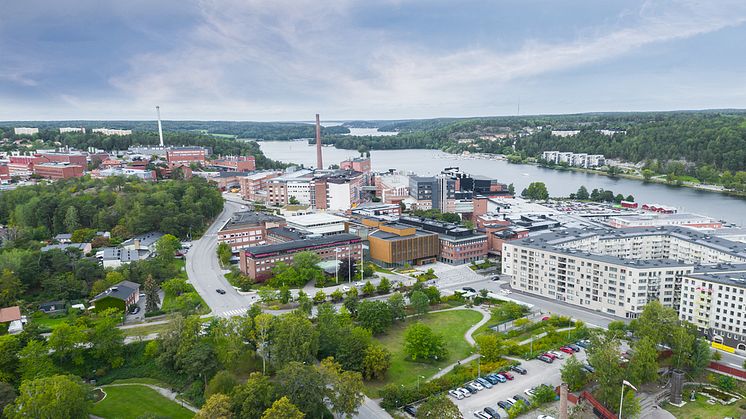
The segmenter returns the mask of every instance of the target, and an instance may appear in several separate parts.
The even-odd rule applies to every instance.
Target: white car
[[[475,417],[481,419],[491,419],[491,416],[487,414],[482,411],[475,411],[474,414]]]
[[[345,293],[349,291],[351,289],[347,286],[342,286],[344,287],[341,287],[342,292],[346,292]]]
[[[480,391],[484,390],[484,386],[483,386],[479,383],[475,381],[471,381],[473,382],[468,383],[475,388],[479,391]]]
[[[501,293],[505,295],[507,295],[511,294],[511,291],[507,289],[501,289]]]
[[[548,351],[549,353],[553,355],[557,358],[559,359],[563,359],[564,357],[564,356],[561,351],[557,351],[551,350],[553,351]]]
[[[471,396],[471,392],[470,392],[466,389],[462,387],[463,388],[459,388],[455,389],[455,391],[460,392],[463,396],[467,398]]]
[[[555,419],[554,417],[547,415],[545,415],[541,414],[543,415],[539,415],[538,414],[537,419]]]
[[[357,281],[355,284],[356,287],[362,287],[366,284],[362,281]]]
[[[531,389],[528,389],[524,390],[524,392],[527,396],[532,397],[534,396],[536,392],[535,391],[532,387]]]
[[[454,390],[449,390],[449,395],[450,395],[458,400],[460,400],[464,398],[464,396],[461,392]]]

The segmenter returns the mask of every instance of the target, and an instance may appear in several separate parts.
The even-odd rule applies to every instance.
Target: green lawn
[[[396,324],[384,335],[377,338],[379,342],[392,353],[391,367],[388,371],[386,380],[369,382],[366,386],[367,393],[374,396],[378,389],[389,383],[410,385],[414,384],[419,376],[429,378],[441,368],[466,357],[470,355],[472,348],[464,338],[465,332],[482,318],[481,313],[471,310],[456,310],[429,314],[423,317],[421,321],[443,335],[449,352],[449,357],[436,363],[420,363],[407,360],[403,350],[404,334],[406,326],[417,320],[410,318],[405,322]]]
[[[144,386],[134,384],[125,386],[111,387],[107,386],[103,387],[106,397],[94,405],[91,414],[108,419],[118,419],[137,418],[149,413],[152,417],[166,417],[176,419],[182,418],[187,419],[194,417],[194,413],[177,403],[167,399],[154,390]]]
[[[68,321],[68,316],[55,317],[51,317],[45,314],[34,314],[31,319],[32,322],[37,324],[43,328],[48,328],[50,331],[55,329],[58,326]]]
[[[154,333],[160,333],[164,331],[169,327],[168,322],[163,324],[148,325],[146,324],[140,327],[135,327],[126,329],[122,329],[125,336],[145,336]]]
[[[713,405],[707,403],[707,398],[697,393],[696,402],[689,402],[687,394],[685,398],[687,403],[681,408],[668,404],[664,405],[665,409],[673,414],[676,418],[687,419],[718,419],[728,417],[732,417],[736,418],[740,417],[743,411],[738,405],[744,402],[739,402],[729,405],[722,405],[718,403]]]

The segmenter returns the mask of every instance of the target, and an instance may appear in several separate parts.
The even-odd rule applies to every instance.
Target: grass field
[[[718,419],[727,417],[740,418],[744,411],[739,406],[739,402],[729,405],[722,405],[718,403],[713,405],[707,403],[707,398],[697,393],[696,402],[687,402],[683,407],[679,408],[668,403],[663,407],[677,418],[686,419]],[[688,396],[684,399],[688,400]]]
[[[164,397],[154,390],[144,386],[134,384],[125,386],[103,387],[107,397],[94,405],[91,414],[108,419],[121,419],[138,418],[148,413],[152,417],[166,417],[174,419],[186,419],[194,417],[194,413],[175,402]]]
[[[135,327],[126,329],[122,329],[125,336],[146,336],[153,333],[160,333],[166,330],[170,326],[166,323],[167,324],[144,325],[141,327]]]
[[[68,316],[55,317],[51,317],[45,314],[35,314],[32,318],[32,322],[37,324],[43,328],[48,328],[50,331],[55,329],[58,326],[68,321]]]
[[[472,348],[464,338],[465,332],[482,318],[482,314],[472,310],[456,310],[429,314],[423,317],[421,321],[443,335],[449,352],[448,358],[435,363],[419,363],[406,360],[406,356],[403,350],[404,334],[407,326],[417,320],[410,317],[406,322],[395,324],[389,332],[377,339],[392,353],[391,367],[388,371],[386,380],[369,382],[365,387],[369,395],[375,395],[378,389],[388,384],[414,384],[419,376],[429,378],[441,368],[466,357],[470,355]]]

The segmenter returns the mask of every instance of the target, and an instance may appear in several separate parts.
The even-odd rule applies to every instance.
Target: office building
[[[322,236],[344,233],[346,230],[346,218],[326,213],[313,213],[311,214],[295,216],[286,218],[287,227],[305,233],[303,234]]]
[[[437,259],[440,261],[448,264],[457,265],[479,261],[486,258],[488,251],[488,244],[486,234],[476,233],[472,230],[456,224],[448,223],[415,217],[401,216],[398,223],[413,226],[420,230],[437,233],[439,241],[439,249]]]
[[[283,227],[286,225],[285,220],[279,217],[262,213],[252,212],[239,212],[234,214],[218,232],[217,237],[218,243],[225,243],[231,246],[232,250],[235,251],[242,248],[267,244],[267,230],[274,228]]]
[[[393,222],[395,223],[378,223],[378,230],[368,234],[370,255],[374,262],[385,267],[394,267],[407,265],[416,266],[431,263],[437,260],[440,250],[439,238],[437,233],[417,229],[416,226]]]
[[[17,135],[34,135],[39,133],[39,129],[37,128],[23,127],[17,127],[15,128],[14,129],[14,133]]]
[[[171,147],[166,150],[166,158],[169,164],[179,163],[186,164],[194,163],[201,164],[205,162],[210,150],[204,147],[191,146],[189,147]]]
[[[44,178],[55,180],[62,179],[66,179],[76,177],[82,177],[84,170],[82,166],[63,163],[44,163],[33,165],[33,171],[34,175]]]
[[[256,170],[255,156],[227,156],[221,158],[209,161],[209,165],[223,171],[248,172]]]

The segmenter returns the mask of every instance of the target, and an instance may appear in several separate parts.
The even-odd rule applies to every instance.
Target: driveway
[[[495,386],[491,389],[486,389],[462,400],[451,399],[459,408],[465,418],[474,417],[474,412],[489,406],[497,409],[502,417],[507,417],[507,412],[497,407],[497,402],[512,397],[517,394],[525,396],[524,390],[543,384],[548,384],[555,387],[561,384],[560,369],[568,356],[561,360],[555,360],[551,365],[538,360],[522,361],[522,365],[527,369],[528,373],[524,375],[513,373],[515,379]],[[586,357],[585,351],[574,354],[580,361],[585,361]]]

